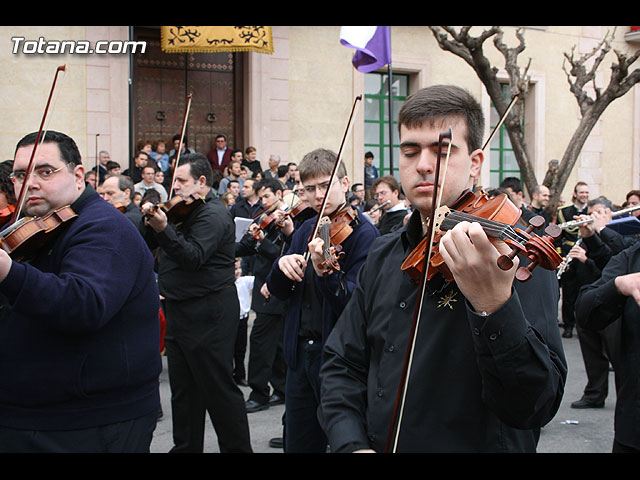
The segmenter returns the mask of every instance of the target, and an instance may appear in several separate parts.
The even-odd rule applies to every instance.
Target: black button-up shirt
[[[397,452],[535,452],[539,429],[553,418],[561,401],[567,369],[557,325],[558,288],[555,273],[537,268],[528,282],[514,285],[512,296],[500,309],[488,316],[477,315],[455,285],[443,282],[439,275],[430,282],[424,301],[397,448]],[[399,266],[422,238],[420,216],[415,212],[405,228],[376,240],[360,273],[352,297],[328,339],[325,348],[325,360],[321,372],[322,391],[320,417],[333,451],[342,453],[365,447],[384,452],[395,403],[419,288]]]
[[[639,353],[640,325],[640,307],[633,297],[619,294],[614,280],[619,276],[634,273],[640,271],[640,242],[635,244],[612,257],[604,269],[600,278],[592,284],[583,287],[580,291],[576,304],[576,315],[580,320],[580,326],[594,330],[601,330],[620,318],[620,343],[617,347],[619,363],[616,367],[617,397],[614,423],[616,440],[624,445],[640,449],[640,357]]]

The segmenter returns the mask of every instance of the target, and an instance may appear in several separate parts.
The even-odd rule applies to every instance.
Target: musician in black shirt
[[[615,430],[613,452],[640,452],[640,421],[638,415],[638,398],[640,398],[640,358],[638,354],[640,331],[640,253],[640,242],[635,244],[611,258],[598,281],[581,288],[576,304],[576,313],[583,327],[597,331],[601,330],[619,319],[621,331],[618,358],[619,363],[616,367],[617,396],[614,425]]]
[[[433,86],[413,94],[399,112],[400,142],[399,170],[404,193],[416,209],[403,229],[376,239],[370,250],[350,300],[326,341],[321,375],[321,422],[334,452],[375,451],[422,452],[535,452],[539,429],[553,418],[560,404],[567,370],[557,325],[558,290],[555,272],[537,268],[528,282],[513,282],[517,265],[506,271],[496,266],[499,255],[511,251],[504,243],[491,243],[479,223],[462,222],[443,235],[438,248],[456,281],[447,283],[440,274],[429,283],[422,304],[422,314],[403,409],[403,420],[396,422],[397,442],[388,442],[415,308],[419,298],[418,286],[400,266],[423,238],[432,207],[434,176],[440,133],[452,126],[451,153],[442,192],[442,205],[453,205],[463,192],[468,191],[479,173],[484,159],[481,147],[484,122],[481,107],[467,92],[456,87]]]
[[[152,204],[142,205],[142,212],[148,217],[145,237],[150,248],[160,247],[158,262],[158,283],[161,295],[165,297],[167,324],[165,342],[172,396],[172,411],[174,446],[172,451],[199,453],[203,452],[205,415],[209,414],[217,435],[221,452],[251,452],[248,424],[243,395],[232,376],[234,347],[239,321],[239,304],[235,283],[235,227],[230,212],[211,191],[213,174],[207,158],[200,154],[184,154],[176,170],[174,192],[188,200],[192,195],[200,196],[204,202],[194,202],[195,207],[183,217],[170,224],[162,209],[152,210]]]

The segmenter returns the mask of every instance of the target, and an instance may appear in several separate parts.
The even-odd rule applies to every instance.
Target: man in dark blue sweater
[[[17,197],[24,185],[26,190],[23,212],[25,216],[43,217],[62,207],[69,207],[77,216],[64,222],[47,237],[52,239],[41,248],[25,250],[24,259],[19,259],[17,250],[0,249],[0,292],[7,297],[10,307],[5,317],[0,320],[0,452],[148,452],[157,418],[161,361],[159,350],[158,291],[153,270],[153,259],[144,241],[129,220],[84,183],[84,169],[76,143],[65,134],[49,131],[37,149],[33,162],[33,174],[25,178],[36,138],[35,134],[26,135],[17,145],[12,174]]]

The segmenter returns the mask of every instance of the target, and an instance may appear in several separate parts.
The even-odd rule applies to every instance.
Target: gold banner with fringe
[[[270,26],[161,26],[161,49],[166,53],[199,52],[197,53],[216,52],[234,52],[251,51],[262,53],[273,54],[273,48],[272,31]]]

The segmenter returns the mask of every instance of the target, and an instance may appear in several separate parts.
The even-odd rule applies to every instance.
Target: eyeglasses
[[[304,186],[304,190],[307,194],[311,195],[315,194],[316,190],[317,189],[320,193],[321,194],[325,194],[329,188],[330,182],[328,181],[317,185],[311,185],[307,186],[307,185]]]
[[[55,169],[47,165],[38,167],[34,169],[32,173],[39,178],[44,181],[48,180],[56,173],[60,171],[68,165],[66,164],[56,169]],[[26,175],[26,170],[17,170],[10,173],[9,177],[14,183],[21,184],[24,182]]]
[[[391,193],[390,191],[382,191],[375,193],[373,196],[374,199],[376,199],[382,196],[385,196]]]

